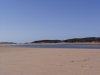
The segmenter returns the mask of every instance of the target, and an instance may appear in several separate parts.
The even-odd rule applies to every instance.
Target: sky
[[[6,42],[4,41],[11,42],[31,42],[36,40],[53,39],[58,40],[58,39],[62,40],[72,38],[91,37],[100,37],[100,0],[0,0],[0,42]]]

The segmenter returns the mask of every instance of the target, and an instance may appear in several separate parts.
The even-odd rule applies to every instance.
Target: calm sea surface
[[[18,47],[27,48],[80,48],[93,49],[100,49],[100,45],[86,45],[74,44],[61,44],[49,45],[33,45],[29,44],[31,45],[14,45],[14,47]]]

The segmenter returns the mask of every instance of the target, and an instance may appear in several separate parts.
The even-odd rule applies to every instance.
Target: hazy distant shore
[[[20,44],[20,45],[27,44],[40,45],[44,45],[51,44],[49,45],[54,44],[82,44],[89,45],[87,44],[94,45],[100,45],[100,37],[88,37],[84,38],[75,38],[63,40],[39,40],[31,42],[21,43]],[[11,42],[0,42],[0,45],[15,45],[19,43]]]
[[[61,44],[59,45],[70,44],[74,44],[79,45],[77,44],[82,45],[100,45],[100,43],[98,42],[91,42],[93,43],[87,42],[82,43],[80,42],[68,43],[63,42],[61,43],[31,43],[27,44],[21,43],[23,44],[16,44],[18,43],[14,44],[0,44],[0,47],[7,47],[17,45],[58,45]]]

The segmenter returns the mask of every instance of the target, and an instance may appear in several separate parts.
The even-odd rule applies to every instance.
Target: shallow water
[[[14,45],[14,47],[18,47],[27,48],[80,48],[93,49],[100,49],[100,45],[88,45],[76,44],[61,44],[49,45],[33,45],[29,44],[31,45]]]

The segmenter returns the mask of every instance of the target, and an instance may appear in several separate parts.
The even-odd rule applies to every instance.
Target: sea
[[[75,48],[88,49],[100,49],[100,45],[92,45],[78,44],[50,44],[44,45],[40,45],[26,44],[15,44],[17,45],[13,45],[13,47],[17,47],[26,48]]]

